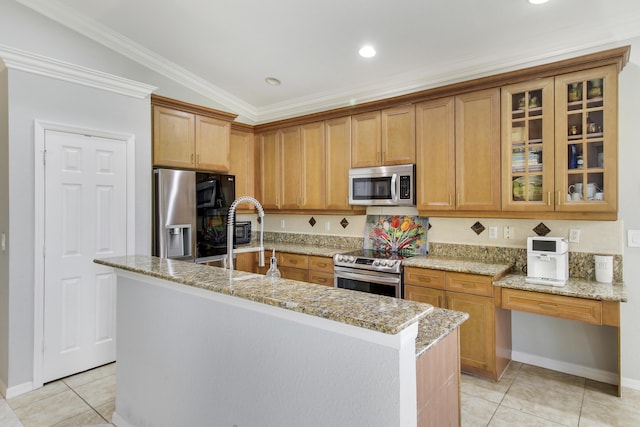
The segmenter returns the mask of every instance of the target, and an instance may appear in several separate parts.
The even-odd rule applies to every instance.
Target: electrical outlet
[[[569,242],[574,243],[579,243],[580,241],[580,229],[570,229],[569,232]]]
[[[283,218],[280,223],[280,225],[281,229],[285,229],[285,221]]]
[[[325,224],[325,231],[330,231],[331,227],[330,226],[330,221],[326,221]]]
[[[503,235],[504,239],[512,239],[513,237],[513,227],[511,226],[505,226],[503,230]]]
[[[497,239],[498,229],[498,227],[496,226],[490,226],[489,229],[489,238],[492,239]]]

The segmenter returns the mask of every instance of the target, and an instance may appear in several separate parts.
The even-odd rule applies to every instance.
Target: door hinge
[[[46,156],[47,152],[45,149],[43,152],[43,165],[47,166],[46,165]]]

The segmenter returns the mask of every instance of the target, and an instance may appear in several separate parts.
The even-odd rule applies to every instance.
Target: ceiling
[[[256,124],[411,92],[594,51],[640,35],[640,0],[553,0],[541,5],[530,5],[527,0],[306,0],[16,0],[22,3],[223,105],[227,111],[239,114],[243,121]],[[358,56],[358,49],[365,43],[375,47],[378,55],[368,59]],[[275,77],[283,83],[278,86],[267,85],[265,77]]]

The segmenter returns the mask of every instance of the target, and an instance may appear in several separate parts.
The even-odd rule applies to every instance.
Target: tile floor
[[[529,365],[513,362],[499,382],[493,382],[463,374],[461,389],[463,426],[544,426],[568,426],[577,427],[606,426],[640,426],[640,391],[624,389],[622,398],[615,397],[615,387],[582,378]],[[0,398],[0,427],[50,427],[109,426],[115,406],[115,364],[110,364],[93,370],[50,383],[38,390],[5,401]]]

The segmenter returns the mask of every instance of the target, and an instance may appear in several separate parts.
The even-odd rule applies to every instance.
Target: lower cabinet
[[[333,275],[333,261],[331,257],[313,256],[283,252],[276,252],[276,256],[279,270],[282,278],[307,282],[328,286],[333,286],[334,282]],[[265,267],[257,267],[257,253],[245,253],[239,254],[236,263],[236,270],[265,274],[269,267],[270,251],[265,251]]]
[[[417,426],[424,427],[457,426],[461,425],[460,412],[460,385],[459,330],[457,329],[418,358],[416,362],[417,410]]]
[[[463,371],[494,380],[498,380],[506,368],[511,358],[511,319],[510,312],[499,307],[500,289],[492,286],[494,277],[411,267],[404,269],[405,299],[428,303],[434,306],[469,313],[469,319],[460,326],[460,347],[461,369]]]
[[[331,257],[309,256],[309,282],[332,287],[334,286],[333,267],[333,260]]]

